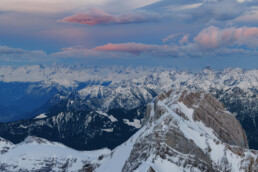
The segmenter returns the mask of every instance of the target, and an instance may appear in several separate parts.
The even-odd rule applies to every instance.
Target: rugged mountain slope
[[[145,118],[145,125],[133,136],[125,143],[113,150],[109,157],[105,158],[99,167],[95,171],[103,171],[103,170],[116,172],[117,171],[154,171],[159,172],[172,170],[179,171],[258,171],[258,152],[245,149],[248,147],[245,133],[241,126],[234,116],[224,108],[222,104],[209,94],[201,92],[194,93],[184,92],[175,92],[169,91],[169,92],[159,95],[155,101],[149,105],[147,115]]]
[[[106,149],[97,151],[83,152],[76,151],[59,144],[35,137],[28,137],[22,143],[15,145],[4,139],[0,139],[0,171],[7,171],[93,171],[97,172],[110,171],[114,172],[129,171],[163,172],[168,171],[193,171],[198,172],[209,171],[230,171],[234,172],[249,171],[258,171],[258,152],[253,150],[249,150],[245,133],[238,121],[235,119],[234,115],[227,111],[220,102],[215,99],[211,94],[203,92],[173,91],[171,90],[158,96],[153,102],[148,105],[143,127],[124,143],[116,148],[111,152]]]

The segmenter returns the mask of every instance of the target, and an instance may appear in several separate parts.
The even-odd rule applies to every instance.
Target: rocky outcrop
[[[215,132],[218,137],[223,141],[229,144],[239,146],[243,148],[248,148],[248,144],[245,132],[235,117],[229,112],[225,108],[222,103],[218,101],[215,97],[208,93],[200,92],[191,92],[183,91],[183,92],[178,100],[179,102],[183,102],[188,108],[194,109],[194,113],[193,116],[194,120],[200,121],[204,123],[208,127],[212,128]]]

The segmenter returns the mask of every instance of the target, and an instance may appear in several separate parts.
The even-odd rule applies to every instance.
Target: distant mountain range
[[[0,136],[16,143],[23,141],[26,137],[31,135],[45,138],[52,141],[60,142],[79,150],[89,150],[107,147],[111,149],[121,144],[141,128],[144,114],[148,103],[152,102],[155,97],[159,94],[170,89],[177,90],[203,91],[211,93],[223,103],[229,112],[234,113],[246,132],[250,148],[258,149],[258,104],[258,70],[245,70],[238,68],[226,69],[222,71],[217,71],[207,68],[197,73],[178,71],[166,68],[128,67],[102,67],[70,66],[66,67],[58,66],[43,66],[37,66],[14,67],[0,67],[0,98],[0,120],[9,123],[4,123],[0,124]],[[73,137],[73,141],[69,140]]]

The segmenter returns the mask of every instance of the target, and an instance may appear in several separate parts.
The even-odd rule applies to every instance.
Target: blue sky
[[[171,66],[184,69],[197,70],[207,66],[218,68],[231,67],[258,68],[258,2],[254,0],[158,0],[133,0],[129,1],[113,0],[77,0],[73,1],[67,0],[0,0],[0,64],[5,65],[43,64],[60,63],[80,63],[92,65],[126,65]]]

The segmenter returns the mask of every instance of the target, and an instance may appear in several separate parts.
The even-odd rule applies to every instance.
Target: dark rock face
[[[195,109],[194,110],[194,120],[201,121],[208,127],[212,128],[221,139],[225,142],[232,145],[236,145],[241,147],[244,148],[248,148],[248,144],[247,139],[245,132],[238,121],[237,121],[235,117],[227,112],[222,103],[220,102],[214,97],[210,94],[206,94],[202,92],[196,92],[196,93],[184,91],[181,96],[180,95],[179,101],[184,103],[189,108]]]
[[[236,114],[236,118],[238,119],[246,133],[249,145],[250,148],[258,150],[258,97],[258,89],[256,88],[245,90],[244,90],[240,88],[236,87],[235,88],[228,90],[224,91],[220,90],[211,90],[212,94],[216,96],[225,106],[231,112]]]
[[[52,141],[60,142],[68,146],[78,150],[92,150],[104,148],[106,147],[112,149],[126,141],[131,136],[139,129],[125,123],[125,120],[132,122],[136,119],[142,118],[141,114],[144,114],[145,108],[143,107],[130,110],[120,109],[112,109],[103,115],[102,112],[90,110],[86,107],[80,109],[76,109],[77,105],[72,109],[68,109],[57,112],[57,108],[53,108],[54,112],[49,112],[49,117],[42,119],[33,119],[7,123],[0,123],[0,136],[15,143],[19,143],[29,136],[37,136]]]

